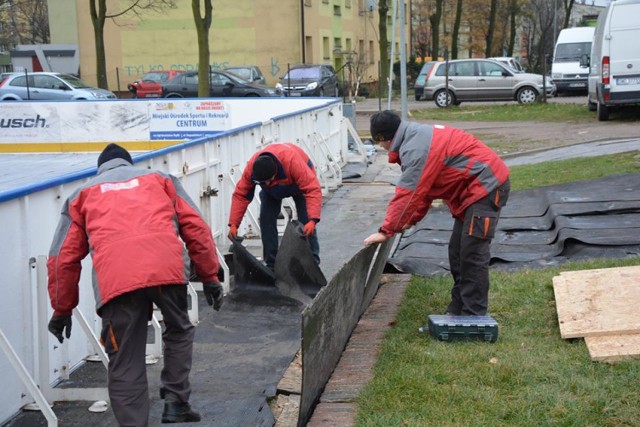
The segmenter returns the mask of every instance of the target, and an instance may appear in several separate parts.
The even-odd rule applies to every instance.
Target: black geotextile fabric
[[[640,253],[640,174],[629,174],[612,176],[595,180],[550,186],[512,192],[506,207],[502,211],[496,234],[491,246],[492,266],[497,268],[511,270],[527,266],[531,267],[552,265],[575,259],[602,257],[618,258]],[[394,253],[388,262],[388,270],[428,276],[445,273],[449,271],[447,247],[453,223],[450,211],[445,207],[432,208],[426,217],[413,228],[404,233]]]
[[[240,240],[232,242],[231,251],[233,255],[234,275],[234,285],[231,293],[238,294],[253,294],[270,293],[295,299],[306,304],[310,303],[312,299],[327,282],[325,277],[314,258],[301,224],[295,220],[291,220],[287,226],[280,243],[275,263],[274,272],[270,270],[244,247]]]

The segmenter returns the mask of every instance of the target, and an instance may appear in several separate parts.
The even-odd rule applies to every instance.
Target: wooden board
[[[624,335],[599,336],[585,337],[585,342],[587,346],[591,359],[595,361],[608,362],[615,362],[632,357],[640,357],[640,334],[626,334]]]
[[[279,382],[277,386],[277,390],[279,393],[292,394],[301,394],[302,378],[302,360],[300,351],[298,351],[295,357]]]
[[[616,335],[640,333],[640,318],[637,313],[637,308],[640,303],[640,266],[564,272],[553,278],[553,284],[560,330],[562,338],[574,338],[591,336]]]

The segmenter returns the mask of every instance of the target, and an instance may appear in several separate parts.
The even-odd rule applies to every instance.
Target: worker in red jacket
[[[229,239],[237,239],[238,229],[249,204],[253,199],[256,185],[261,186],[260,199],[260,226],[264,260],[268,268],[274,270],[276,256],[278,251],[278,241],[277,218],[280,213],[283,198],[293,197],[299,221],[304,224],[304,232],[308,238],[312,253],[317,263],[320,263],[316,225],[320,220],[322,201],[322,190],[313,164],[306,153],[299,146],[289,143],[273,143],[253,155],[247,163],[233,193],[229,221]]]
[[[185,247],[198,275],[202,279],[204,292],[209,304],[218,310],[223,302],[223,289],[218,280],[219,262],[211,230],[193,202],[175,177],[145,168],[135,168],[128,150],[110,143],[98,157],[98,174],[79,188],[66,200],[48,257],[48,287],[53,313],[47,329],[63,343],[63,333],[70,338],[72,309],[78,304],[81,261],[91,252],[93,268],[93,284],[97,311],[102,319],[101,341],[109,357],[108,372],[108,391],[114,414],[120,426],[142,426],[148,424],[149,400],[145,360],[148,322],[151,318],[154,303],[162,312],[165,329],[163,333],[164,355],[160,394],[165,400],[162,422],[195,422],[201,418],[188,404],[191,391],[189,375],[191,369],[194,328],[188,316],[187,285],[189,281],[189,263],[185,263]]]
[[[510,192],[509,169],[497,154],[474,136],[459,129],[446,126],[420,124],[402,120],[396,113],[387,110],[371,115],[370,126],[372,138],[389,151],[389,162],[401,164],[402,173],[387,211],[385,219],[378,232],[365,239],[365,245],[380,243],[419,222],[426,215],[434,199],[442,199],[449,208],[454,218],[454,224],[448,248],[450,269],[454,282],[451,294],[451,301],[445,313],[452,315],[486,315],[488,306],[490,244],[495,232],[501,209],[506,203]]]

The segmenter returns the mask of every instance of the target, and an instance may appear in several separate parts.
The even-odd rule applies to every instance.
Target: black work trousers
[[[192,364],[192,351],[195,329],[188,317],[187,289],[185,285],[160,285],[132,291],[116,297],[101,308],[102,326],[101,340],[109,357],[108,374],[108,390],[114,414],[120,426],[147,426],[150,408],[145,359],[148,324],[153,302],[159,308],[162,314],[165,328],[162,335],[164,364],[161,374],[162,389],[161,396],[170,392],[177,401],[188,402],[191,391],[189,376]]]
[[[279,244],[277,224],[277,218],[281,211],[282,203],[282,199],[273,197],[264,191],[260,191],[260,198],[261,202],[260,211],[260,224],[263,248],[263,258],[268,268],[275,270],[275,261],[277,256]],[[309,221],[307,210],[306,199],[303,192],[292,196],[296,207],[298,221],[304,225]],[[319,246],[316,229],[308,239],[316,263],[320,264],[319,250]]]
[[[490,249],[491,240],[494,237],[501,209],[507,202],[510,189],[510,183],[508,179],[503,185],[467,208],[463,222],[456,217],[448,247],[450,270],[455,282],[451,291],[451,301],[447,309],[448,313],[454,315],[486,315],[488,307]]]

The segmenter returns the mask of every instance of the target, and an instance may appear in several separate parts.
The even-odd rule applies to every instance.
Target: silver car
[[[50,72],[42,72],[24,73],[23,72],[7,74],[0,82],[0,101],[36,100],[99,100],[116,99],[116,95],[110,91],[90,86],[79,78],[69,74]]]
[[[486,101],[515,100],[523,104],[534,103],[543,93],[543,76],[538,74],[522,73],[517,73],[509,67],[497,61],[489,59],[463,59],[447,61],[450,66],[446,67],[446,62],[440,62],[433,66],[426,78],[424,89],[424,98],[428,100],[434,100],[438,107],[446,107],[451,104],[458,105],[464,101]],[[552,97],[556,89],[552,81],[547,78],[545,82],[547,96]]]

